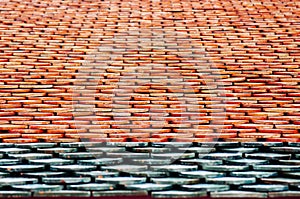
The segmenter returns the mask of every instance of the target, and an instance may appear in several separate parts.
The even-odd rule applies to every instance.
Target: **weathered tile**
[[[241,185],[239,188],[239,189],[251,191],[266,192],[279,192],[286,191],[288,190],[288,186],[286,185],[278,185],[274,184],[270,185],[262,184],[256,184],[254,185]]]
[[[166,177],[167,175],[167,173],[162,171],[161,172],[157,171],[137,171],[135,172],[129,172],[131,176],[140,177],[150,177],[148,178],[157,177]]]
[[[198,157],[201,158],[205,159],[222,160],[235,159],[239,159],[242,158],[243,154],[241,153],[211,153],[209,154],[199,154]]]
[[[156,159],[151,158],[147,159],[133,159],[131,160],[133,163],[145,165],[168,165],[172,163],[172,160],[170,159]]]
[[[212,147],[210,148],[215,147],[237,147],[241,144],[238,142],[222,142],[219,141],[215,142],[208,142],[200,143],[202,142],[197,143],[196,142],[197,146],[206,147]]]
[[[284,184],[295,185],[299,185],[300,183],[300,179],[285,178],[279,177],[275,177],[277,178],[261,178],[260,181],[264,182],[262,183],[271,184]]]
[[[162,148],[150,147],[136,148],[137,147],[130,149],[134,152],[141,153],[166,153],[171,152],[171,149],[169,148]]]
[[[300,147],[271,147],[268,149],[272,152],[279,153],[286,153],[291,154],[296,153],[300,153]]]
[[[190,198],[201,197],[205,197],[207,195],[206,192],[202,191],[192,192],[194,191],[181,191],[174,190],[170,191],[155,191],[151,193],[151,196],[154,198]]]
[[[97,183],[105,183],[118,184],[122,185],[137,184],[145,183],[146,182],[146,178],[144,177],[108,177],[104,178],[96,178],[95,181]]]
[[[27,161],[31,164],[44,165],[68,165],[73,163],[75,161],[73,160],[66,159],[56,158],[51,158],[47,159],[35,159],[29,160]]]
[[[194,171],[198,169],[198,166],[196,165],[178,165],[174,164],[172,165],[155,166],[150,166],[151,170],[156,171],[160,171],[177,172],[190,171]]]
[[[89,183],[91,180],[91,178],[87,177],[43,177],[42,180],[43,183],[50,184],[72,184],[85,183]]]
[[[166,147],[177,148],[188,147],[192,146],[192,143],[190,142],[157,142],[157,143],[155,142],[150,144],[154,147]]]
[[[27,191],[5,191],[1,190],[0,193],[0,197],[4,198],[15,197],[31,197],[32,193],[31,195],[31,192]]]
[[[30,160],[37,159],[43,159],[52,158],[52,155],[51,154],[35,153],[27,153],[23,154],[9,154],[7,155],[11,158],[22,159]]]
[[[72,172],[87,171],[96,170],[97,168],[96,166],[92,165],[83,165],[72,164],[68,165],[50,165],[50,170],[53,171],[59,171]]]
[[[205,170],[212,171],[224,172],[233,171],[242,171],[249,170],[249,166],[245,166],[241,165],[242,166],[236,165],[204,165],[201,167]]]
[[[212,192],[211,195],[212,198],[267,198],[268,194],[266,193],[253,192],[247,191],[238,191],[234,190],[232,191],[216,192]]]
[[[147,191],[143,190],[112,190],[108,191],[93,191],[92,193],[94,197],[112,197],[129,196],[146,196],[148,195]]]
[[[145,165],[115,165],[111,166],[102,166],[101,168],[102,170],[111,171],[128,172],[130,173],[131,172],[143,171],[147,170],[148,167]]]
[[[260,159],[273,160],[285,159],[289,159],[291,158],[291,154],[285,154],[269,153],[254,153],[250,154],[245,154],[245,157],[248,158]]]
[[[66,153],[77,152],[77,148],[66,148],[60,147],[56,147],[54,148],[38,148],[37,151],[39,152],[52,154],[55,153]]]
[[[278,173],[276,172],[260,171],[233,171],[235,172],[230,172],[230,174],[228,175],[235,177],[251,177],[260,178],[267,177],[265,178],[270,177],[274,177],[278,176]]]
[[[137,190],[155,191],[168,190],[172,188],[172,185],[170,184],[162,184],[148,183],[144,183],[146,184],[141,184],[125,185],[125,186],[126,189]]]
[[[126,150],[126,148],[124,147],[95,147],[91,148],[88,148],[87,151],[92,152],[125,152]]]
[[[91,195],[92,194],[88,191],[80,191],[66,190],[63,190],[59,191],[51,191],[43,192],[45,191],[40,192],[36,192],[34,193],[34,197],[90,197]]]
[[[268,195],[269,198],[277,198],[282,197],[280,198],[293,197],[300,197],[300,191],[283,191],[279,192],[269,192]]]
[[[269,161],[268,160],[256,159],[246,159],[242,158],[244,159],[230,160],[226,160],[224,161],[228,164],[237,165],[256,165],[265,164],[269,164]]]
[[[151,178],[151,182],[153,182],[157,184],[168,184],[177,185],[190,184],[194,184],[199,182],[199,179],[195,178],[188,178],[172,177],[167,177],[163,178]]]
[[[185,160],[180,160],[181,164],[188,165],[195,165],[193,164],[200,165],[220,165],[224,162],[222,160],[218,160],[204,159],[183,159]]]
[[[14,177],[9,177],[7,178],[0,178],[0,183],[2,186],[6,185],[10,185],[10,186],[14,185],[18,185],[37,183],[38,181],[38,179],[36,178],[30,178]]]
[[[87,172],[75,172],[76,177],[77,176],[81,176],[96,177],[102,178],[105,177],[115,177],[119,175],[119,173],[117,172],[100,171],[89,171]]]
[[[300,171],[300,165],[254,165],[253,168],[254,170],[261,171]]]
[[[150,156],[150,154],[148,153],[141,153],[125,152],[120,153],[116,152],[113,153],[109,152],[111,153],[106,153],[106,157],[113,158],[127,158],[131,159],[136,158],[149,158]]]
[[[113,147],[111,146],[122,147],[147,147],[149,143],[145,142],[108,142],[107,141],[106,146]]]
[[[76,159],[93,158],[98,158],[98,157],[103,155],[103,153],[101,152],[76,152],[72,153],[59,153],[59,157],[61,158],[72,159]]]
[[[29,165],[12,165],[0,166],[0,170],[10,172],[24,172],[39,171],[44,169],[46,167],[43,165],[31,165],[27,164]]]
[[[81,160],[76,161],[80,164],[85,165],[110,165],[119,164],[123,162],[123,159],[121,158],[99,158],[95,159]]]
[[[252,177],[242,178],[244,177],[222,177],[218,178],[208,178],[207,177],[206,182],[220,184],[235,185],[252,184],[256,182],[256,179]]]
[[[250,148],[246,147],[248,148],[244,147],[238,147],[236,148],[220,148],[220,151],[228,152],[231,153],[229,152],[234,153],[232,152],[239,153],[249,153],[256,152],[260,149],[256,148]]]
[[[225,177],[226,175],[225,173],[219,172],[215,172],[202,170],[198,170],[196,171],[190,171],[180,172],[179,175],[183,177],[194,178],[210,178]]]
[[[21,143],[15,144],[15,147],[22,148],[34,149],[41,148],[47,148],[54,147],[58,144],[56,143],[46,143],[41,142],[39,143]]]
[[[291,165],[300,165],[300,160],[278,160],[278,164]]]
[[[193,184],[191,185],[181,185],[181,188],[184,190],[190,191],[203,190],[201,191],[205,190],[207,192],[212,192],[227,191],[231,188],[230,187],[229,185],[213,184]]]
[[[42,171],[40,172],[30,172],[21,174],[24,176],[33,177],[59,177],[67,174],[64,172],[54,172],[46,171]]]
[[[244,142],[246,143],[241,143],[241,146],[246,147],[282,147],[283,145],[283,143],[281,142]]]
[[[296,179],[300,177],[300,172],[282,172],[282,175],[285,177],[296,178]]]
[[[58,191],[63,189],[63,186],[59,185],[55,185],[39,184],[30,184],[28,185],[13,185],[12,188],[28,191],[34,191],[32,192],[43,191]]]
[[[22,162],[21,161],[20,159],[19,159],[0,159],[0,165],[14,165]]]
[[[211,148],[197,147],[189,147],[187,148],[178,148],[178,151],[187,152],[195,153],[204,154],[215,152],[216,150],[215,148]]]
[[[73,142],[69,143],[60,143],[60,147],[61,147],[65,148],[63,147],[75,148],[82,147],[86,148],[91,147],[100,147],[104,145],[104,143],[98,142]]]
[[[176,160],[179,159],[186,159],[195,158],[195,153],[161,153],[157,154],[151,154],[151,157],[154,158],[170,159]]]
[[[0,153],[5,154],[17,154],[26,153],[30,152],[30,149],[14,148],[0,148]]]
[[[98,183],[90,183],[86,184],[81,184],[71,185],[67,185],[67,188],[73,190],[71,189],[76,190],[93,191],[94,191],[111,190],[115,188],[115,185],[114,184]]]

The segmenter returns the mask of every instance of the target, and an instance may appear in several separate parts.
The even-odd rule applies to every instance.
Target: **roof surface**
[[[299,141],[299,122],[300,99],[299,80],[300,48],[300,4],[296,1],[271,1],[171,0],[90,1],[56,0],[35,1],[31,0],[2,0],[0,6],[0,135],[2,142],[76,142],[81,138],[96,141],[188,141],[201,142],[219,138],[225,141],[270,141],[295,142]]]

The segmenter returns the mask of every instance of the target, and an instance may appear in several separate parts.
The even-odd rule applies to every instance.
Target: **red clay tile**
[[[298,47],[299,41],[297,33],[298,14],[290,3],[275,1],[270,4],[243,1],[223,2],[216,0],[205,2],[188,1],[184,0],[176,3],[167,0],[162,4],[138,1],[123,7],[118,0],[112,3],[102,2],[95,4],[85,1],[75,2],[58,0],[54,3],[46,0],[43,5],[31,6],[25,1],[4,1],[2,7],[9,8],[1,11],[0,77],[0,130],[5,134],[20,134],[20,138],[14,141],[50,141],[65,142],[79,140],[79,132],[83,137],[108,136],[107,139],[134,140],[134,136],[142,136],[135,139],[161,139],[146,136],[165,136],[169,139],[194,139],[199,141],[203,138],[183,138],[191,136],[202,137],[208,134],[213,137],[217,134],[225,140],[255,140],[252,136],[268,141],[275,139],[296,139],[299,132],[299,111],[300,93],[298,85],[300,56]],[[96,115],[90,110],[86,112],[74,111],[73,101],[79,100],[81,105],[90,103],[95,109]],[[152,35],[157,39],[157,43],[146,41]],[[116,58],[110,58],[111,52],[114,48]],[[53,19],[53,9],[60,20]],[[97,66],[107,64],[108,60],[110,65],[103,68]],[[46,136],[53,136],[61,136],[53,139]],[[277,15],[271,15],[271,11],[276,11]],[[138,40],[142,41],[142,45],[138,46]],[[33,139],[23,139],[24,135]],[[129,13],[130,9],[136,12]],[[143,6],[137,6],[142,2]]]

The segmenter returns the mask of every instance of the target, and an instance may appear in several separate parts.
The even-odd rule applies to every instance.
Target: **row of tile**
[[[138,0],[133,2],[104,0],[100,2],[63,0],[47,0],[40,2],[29,0],[4,1],[0,7],[0,141],[8,143],[43,142],[75,142],[83,138],[111,141],[193,141],[198,142],[220,138],[227,141],[262,141],[299,142],[299,136],[299,65],[300,61],[298,32],[299,28],[298,4],[292,1],[253,2],[249,0],[241,2],[237,0],[229,1],[211,0],[200,2],[166,0],[163,4],[159,2]]]
[[[1,143],[0,148],[1,159],[0,164],[0,197],[17,196],[55,197],[78,196],[86,197],[93,196],[143,196],[180,198],[185,197],[203,197],[207,196],[215,198],[222,197],[254,197],[258,198],[294,196],[298,198],[300,194],[299,179],[300,174],[299,149],[299,143],[261,142],[246,143],[230,142],[195,143],[179,142],[154,143],[138,142],[113,142],[109,143],[85,142],[76,142],[74,143],[27,143],[23,144]]]

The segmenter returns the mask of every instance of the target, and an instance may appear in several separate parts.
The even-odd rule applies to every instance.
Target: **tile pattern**
[[[46,0],[41,2],[32,0],[2,0],[0,7],[0,141],[4,143],[51,142],[76,142],[81,138],[99,141],[175,141],[201,142],[219,138],[226,141],[266,141],[299,142],[299,104],[300,100],[299,83],[300,45],[299,2],[291,0],[251,1],[232,0],[228,1],[214,0],[201,1],[179,0],[124,0],[84,0],[80,1],[68,0]],[[130,49],[119,59],[112,60],[111,66],[95,76],[102,78],[100,83],[85,81],[94,78],[91,74],[92,64],[86,65],[87,61],[98,52],[99,47],[112,44],[113,40],[117,46]],[[149,84],[141,85],[130,98],[117,91],[116,83],[134,68],[131,79],[152,77],[160,80]],[[173,39],[170,43],[159,45],[157,40],[153,48],[146,48],[149,43],[144,42],[138,50],[134,43],[139,37],[145,38],[150,37],[144,30]],[[73,97],[94,106],[96,110],[92,121],[87,117],[90,113],[82,112],[76,115],[73,110]],[[195,69],[192,62],[187,63],[183,60],[187,54],[191,54],[193,46],[201,47],[206,54],[196,57],[198,62],[208,67]],[[184,88],[180,85],[169,86],[167,79],[181,78],[191,86]],[[186,100],[196,96],[198,103],[181,106],[180,96],[175,94],[182,94]],[[166,47],[172,50],[178,48],[182,50],[175,56],[167,52]],[[84,93],[90,89],[96,93],[91,97]],[[205,86],[210,84],[204,80],[214,80],[209,89]],[[128,85],[123,86],[123,92],[132,89]],[[79,89],[81,96],[74,95],[74,91]],[[112,102],[111,93],[118,94]],[[131,41],[126,35],[129,31],[132,35]],[[79,70],[88,76],[80,76]],[[151,72],[147,71],[145,65],[150,67]]]
[[[183,156],[188,152],[179,147],[189,145],[190,150],[202,148],[207,149],[208,143],[181,143],[177,142],[171,143],[157,143],[107,142],[91,144],[91,143],[78,142],[76,143],[48,143],[51,145],[37,147],[36,143],[28,144],[19,144],[4,146],[7,152],[1,152],[3,158],[0,164],[0,197],[16,196],[42,196],[46,197],[69,196],[80,196],[84,197],[93,196],[149,196],[157,198],[200,197],[208,196],[214,198],[225,197],[229,198],[242,197],[263,198],[270,197],[286,197],[291,196],[300,197],[300,189],[299,185],[300,167],[299,158],[296,153],[299,147],[292,146],[296,143],[267,142],[269,143],[259,142],[247,143],[246,149],[251,149],[251,151],[237,151],[245,143],[221,142],[215,143],[215,148],[210,152],[192,152],[194,156]],[[147,148],[163,149],[166,155],[169,151],[183,154],[177,158],[165,163],[166,157],[155,157],[156,152],[148,152]],[[133,156],[113,157],[109,153],[117,148],[123,148],[125,154],[133,154]],[[107,151],[92,157],[86,157],[85,153],[94,148],[99,149],[103,148]],[[55,152],[48,157],[47,151],[58,148],[68,150],[75,146],[80,146],[77,152],[66,152],[62,150]],[[134,155],[137,154],[147,154],[149,158]],[[61,154],[71,153],[73,155],[61,157]],[[25,149],[30,151],[18,151],[10,149]],[[223,152],[229,150],[238,149],[233,152]],[[274,148],[281,151],[274,153]],[[17,157],[9,155],[23,155]],[[137,152],[136,149],[145,149]],[[20,162],[15,163],[16,159]]]

